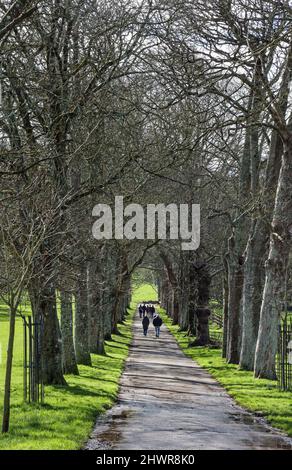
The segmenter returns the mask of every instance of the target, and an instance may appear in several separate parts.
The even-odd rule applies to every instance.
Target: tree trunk
[[[227,343],[226,358],[228,363],[238,364],[240,352],[239,341],[241,330],[240,325],[241,303],[243,280],[243,257],[238,254],[238,250],[235,246],[235,239],[233,235],[229,238],[228,267],[228,313],[227,336]]]
[[[258,330],[258,347],[256,371],[257,376],[266,374],[275,377],[273,352],[276,348],[275,340],[277,335],[276,328],[277,318],[276,307],[273,307],[274,313],[267,313],[267,299],[271,292],[265,290],[271,288],[270,282],[275,283],[275,296],[277,289],[277,279],[271,279],[269,269],[269,260],[266,266],[266,272],[265,289],[263,293],[263,303],[260,309],[258,296],[262,290],[260,285],[258,293],[254,288],[252,296],[245,288],[245,297],[244,301],[245,307],[245,321],[250,327],[251,331],[250,340],[244,339],[242,355],[243,356],[242,365],[244,368],[251,369],[254,362],[252,354],[256,347],[255,331]],[[268,225],[273,216],[273,224],[277,223],[278,214],[282,211],[277,207],[277,203],[283,196],[283,174],[281,183],[279,177],[281,163],[289,166],[289,143],[287,140],[286,151],[286,155],[283,160],[283,139],[276,127],[272,133],[269,156],[266,170],[264,191],[262,199],[263,213],[263,220],[257,220],[254,237],[254,247],[253,252],[249,253],[249,264],[246,268],[251,279],[256,279],[258,268],[261,264],[260,256],[265,254],[266,250],[265,243],[268,239],[270,234],[270,228]],[[288,103],[291,78],[292,54],[292,49],[290,44],[286,65],[282,78],[282,81],[278,96],[278,105],[283,117],[286,115]],[[267,343],[270,343],[270,353],[264,353],[264,345],[265,341],[263,336],[266,325],[264,324],[266,315],[272,315],[271,328],[273,331],[269,340],[267,336]],[[277,254],[273,252],[273,242],[271,238],[269,259],[271,254],[271,265],[276,260]],[[259,318],[261,318],[261,310],[263,314],[262,324],[260,330],[258,327]],[[276,187],[278,186],[278,192],[275,200]],[[275,116],[275,122],[278,123],[278,116]],[[274,218],[271,211],[274,206]],[[261,371],[261,363],[265,365]],[[291,168],[290,170],[290,180],[291,178]],[[269,223],[264,224],[265,220]],[[274,298],[273,301],[278,302]]]
[[[209,333],[209,319],[211,312],[208,306],[209,303],[211,279],[206,262],[198,261],[194,263],[192,263],[191,269],[190,284],[192,287],[192,307],[194,312],[195,320],[194,324],[189,325],[194,329],[194,333],[196,336],[196,340],[190,346],[204,346],[211,343]]]
[[[42,340],[43,348],[42,352],[43,372],[43,376],[44,384],[51,385],[65,385],[66,382],[63,376],[62,361],[62,345],[60,328],[57,313],[55,289],[53,285],[49,285],[40,292],[39,301],[39,310],[40,316],[43,320],[43,342]]]
[[[243,295],[243,318],[242,339],[239,368],[246,370],[253,370],[254,366],[255,349],[258,333],[261,303],[262,302],[263,266],[267,236],[267,224],[263,219],[259,218],[254,224],[254,228],[248,242],[244,272]]]
[[[103,355],[105,355],[105,335],[104,320],[104,316],[99,304],[98,312],[98,316],[97,317],[98,321],[97,338],[97,353]]]
[[[121,298],[121,294],[119,290],[116,291],[115,301],[112,318],[112,324],[111,333],[116,335],[120,335],[120,332],[118,328],[119,317]]]
[[[254,359],[259,325],[264,279],[264,261],[267,255],[269,234],[270,228],[268,222],[271,218],[275,199],[276,186],[278,181],[283,151],[283,142],[278,132],[275,128],[272,133],[268,160],[265,175],[264,188],[261,198],[260,204],[261,214],[256,210],[256,217],[251,225],[249,237],[246,250],[246,258],[244,270],[243,301],[243,317],[242,344],[240,358],[240,368],[247,370],[254,370]],[[282,88],[282,94],[285,98],[281,100],[283,115],[286,112],[288,92],[287,83],[284,81]]]
[[[280,320],[281,304],[284,297],[283,288],[285,284],[286,273],[291,246],[292,224],[292,137],[290,134],[284,144],[284,151],[278,184],[272,223],[272,232],[270,238],[270,242],[269,255],[265,265],[265,282],[260,317],[259,331],[256,348],[255,361],[255,368],[254,372],[256,377],[274,379],[276,378],[275,367],[275,357],[277,348],[278,326]]]
[[[171,297],[171,306],[169,310],[169,313],[172,319],[173,324],[178,324],[179,311],[178,288],[178,283],[177,274],[175,270],[175,266],[170,256],[161,248],[159,251],[160,256],[163,261],[167,275],[167,277],[171,287],[170,291]]]
[[[243,268],[243,254],[247,241],[247,229],[248,221],[241,213],[242,209],[237,211],[236,215],[240,218],[232,229],[232,234],[228,241],[228,253],[227,257],[228,273],[228,315],[227,330],[226,359],[228,363],[238,364],[240,355],[241,329],[242,323],[241,319],[242,313],[242,306]],[[254,94],[254,89],[251,89],[249,98],[244,147],[241,157],[239,179],[240,177],[238,199],[239,203],[243,208],[250,195],[251,184],[255,185],[257,178],[256,152],[253,156],[253,148],[255,126],[253,124],[254,115],[256,102]],[[258,72],[259,61],[254,70],[254,80]],[[252,168],[254,172],[252,180],[250,172]]]
[[[70,374],[79,375],[76,359],[75,352],[73,336],[73,322],[72,299],[72,295],[64,291],[61,291],[61,323],[62,345],[62,358],[63,370],[64,374]]]
[[[105,339],[104,314],[105,313],[102,309],[101,302],[101,297],[100,290],[96,284],[95,288],[95,292],[92,292],[91,299],[92,303],[90,307],[91,328],[90,335],[90,349],[91,353],[100,354],[104,355],[105,353],[104,343]]]
[[[104,333],[104,340],[111,340],[112,328],[112,320],[114,312],[116,297],[116,290],[118,271],[117,255],[115,247],[109,244],[105,244],[102,251],[101,256],[101,279],[102,283],[101,294],[101,308],[103,317]]]
[[[99,292],[99,288],[98,284],[96,264],[94,261],[90,261],[88,271],[88,281],[87,285],[88,293],[87,305],[89,318],[89,343],[90,353],[97,354],[98,332],[98,320],[100,299]]]
[[[118,329],[118,324],[122,319],[122,310],[123,296],[127,290],[127,286],[128,266],[126,253],[122,253],[119,268],[118,276],[116,286],[115,303],[112,318],[112,333],[119,335],[120,333]]]
[[[4,395],[3,413],[2,426],[2,433],[5,433],[9,431],[10,417],[10,408],[11,386],[12,367],[13,357],[13,352],[15,332],[16,309],[11,307],[10,313],[9,334],[7,351],[6,370],[5,374]]]
[[[62,342],[59,322],[57,312],[55,288],[53,284],[47,284],[44,275],[38,285],[29,287],[29,293],[34,320],[42,319],[43,323],[43,338],[42,342],[43,346],[42,352],[43,368],[43,376],[44,384],[49,385],[66,385],[66,382],[63,376],[62,357]]]
[[[223,275],[223,336],[222,353],[222,357],[226,359],[227,349],[227,339],[228,317],[228,300],[229,296],[228,289],[228,268],[226,256],[224,256],[223,259],[223,264],[224,268]]]
[[[172,321],[173,325],[177,325],[178,324],[179,316],[179,300],[178,289],[179,288],[175,287],[172,292],[172,314]]]
[[[209,344],[210,344],[209,327],[209,318],[211,314],[210,310],[207,308],[203,307],[199,307],[195,310],[195,314],[197,318],[196,336],[197,336],[195,341],[190,345],[193,346],[205,346]]]
[[[114,301],[115,303],[114,296],[113,287],[109,286],[105,288],[105,289],[102,296],[101,309],[101,313],[103,317],[104,333],[104,340],[110,341],[112,338],[111,334],[112,328],[112,317],[114,306]]]
[[[77,284],[76,300],[75,319],[75,347],[77,363],[91,366],[91,360],[89,346],[89,320],[87,298],[87,275],[86,264],[83,262],[80,268],[79,278]]]
[[[180,269],[179,284],[180,293],[179,298],[179,323],[181,331],[186,331],[188,327],[189,313],[189,300],[190,290],[189,267],[189,252],[186,251],[181,253]]]

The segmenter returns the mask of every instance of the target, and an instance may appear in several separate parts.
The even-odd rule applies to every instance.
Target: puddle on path
[[[240,423],[250,425],[259,424],[259,423],[256,417],[245,413],[238,413],[236,414],[232,414],[230,415],[230,419],[238,423]],[[269,431],[271,430],[267,430],[267,432]]]
[[[292,446],[291,439],[290,439],[279,431],[279,435],[275,434],[276,430],[270,426],[263,418],[248,413],[242,412],[243,413],[229,414],[229,418],[233,421],[239,424],[244,424],[250,426],[252,426],[252,430],[261,434],[258,434],[257,442],[255,443],[257,448],[263,447],[278,450],[291,450]],[[248,440],[248,442],[251,448],[254,446]],[[271,436],[269,435],[271,432]]]
[[[115,425],[113,423],[108,430],[103,432],[102,433],[98,435],[98,439],[97,440],[109,445],[111,447],[115,444],[119,442],[121,438],[121,434],[120,431],[117,430]]]
[[[104,450],[113,448],[117,444],[119,443],[122,437],[121,435],[120,426],[121,422],[128,419],[135,411],[128,409],[119,410],[117,406],[111,410],[104,416],[97,420],[94,430],[88,442],[86,443],[85,450]]]

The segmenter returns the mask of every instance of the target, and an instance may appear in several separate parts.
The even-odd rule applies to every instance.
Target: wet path
[[[137,449],[144,450],[181,449],[292,449],[292,441],[268,426],[261,420],[237,406],[224,390],[210,375],[182,353],[175,340],[163,325],[160,339],[155,338],[152,324],[146,339],[142,334],[140,320],[137,316],[134,325],[134,340],[121,381],[118,404],[97,420],[96,426],[85,448],[90,449]]]

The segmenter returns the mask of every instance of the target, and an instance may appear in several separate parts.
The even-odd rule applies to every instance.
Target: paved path
[[[85,448],[90,449],[123,449],[158,450],[169,449],[176,450],[193,449],[292,449],[292,440],[266,425],[263,421],[237,406],[225,391],[210,375],[182,353],[173,337],[163,325],[160,339],[155,338],[153,325],[149,329],[149,334],[145,339],[142,335],[140,320],[137,316],[134,325],[134,339],[122,378],[118,402],[111,410],[98,419],[94,430]]]

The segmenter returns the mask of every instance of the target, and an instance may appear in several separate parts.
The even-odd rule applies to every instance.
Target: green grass
[[[118,326],[122,336],[113,336],[113,340],[106,343],[106,356],[92,355],[93,367],[79,366],[80,376],[66,376],[68,387],[45,387],[45,405],[29,405],[22,402],[22,320],[17,318],[15,349],[14,353],[12,387],[11,425],[10,432],[5,435],[0,435],[0,449],[79,449],[86,440],[98,415],[113,405],[117,397],[119,380],[131,341],[131,325],[136,304],[144,300],[157,299],[157,293],[151,285],[144,285],[134,289],[130,311],[125,323]],[[185,354],[195,360],[218,380],[239,404],[252,411],[263,414],[272,425],[283,430],[292,436],[292,393],[280,392],[273,381],[253,379],[253,373],[238,370],[237,366],[226,364],[221,357],[221,350],[205,348],[188,348],[189,339],[184,332],[179,332],[178,327],[171,324],[171,320],[161,311],[165,323],[174,335]],[[2,414],[5,356],[8,333],[8,321],[5,306],[0,304],[0,343],[2,351],[2,361],[0,361],[0,413]],[[30,307],[25,306],[27,313]]]
[[[22,334],[22,320],[17,318],[11,395],[11,422],[9,434],[0,435],[0,449],[79,449],[86,440],[98,415],[113,405],[117,397],[119,381],[128,352],[132,336],[132,320],[136,305],[140,301],[154,296],[155,292],[152,286],[146,285],[136,289],[132,296],[131,308],[124,324],[119,325],[120,336],[113,335],[113,341],[106,342],[106,356],[92,355],[92,367],[84,366],[79,366],[80,376],[66,375],[68,386],[64,387],[49,386],[45,387],[45,405],[30,405],[23,403],[23,379],[22,356],[23,341]],[[0,304],[0,344],[2,352],[2,360],[0,360],[0,414],[2,418],[2,409],[4,386],[5,360],[9,325],[5,306]],[[28,305],[25,312],[29,311]]]
[[[270,424],[282,430],[292,437],[292,392],[283,392],[278,389],[275,381],[259,379],[255,379],[252,372],[244,371],[239,370],[236,365],[227,364],[221,356],[221,349],[214,349],[206,347],[188,348],[189,342],[194,339],[186,336],[184,332],[180,332],[179,327],[173,325],[171,320],[161,308],[161,314],[167,326],[176,339],[183,352],[194,360],[201,366],[209,371],[236,401],[239,404],[249,410],[264,416]]]
[[[144,301],[152,300],[154,301],[158,299],[157,291],[155,289],[151,284],[144,284],[137,287],[135,288],[132,299],[134,303],[138,303]]]

